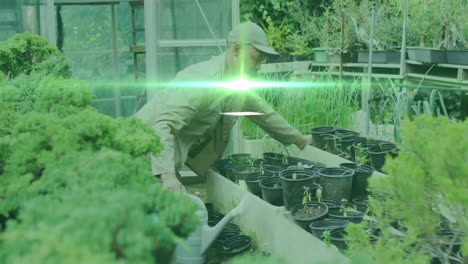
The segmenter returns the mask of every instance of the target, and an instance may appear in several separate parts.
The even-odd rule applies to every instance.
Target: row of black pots
[[[252,247],[252,241],[250,236],[240,234],[240,228],[237,224],[229,223],[224,226],[222,230],[217,237],[214,244],[216,250],[225,258],[229,258],[250,251]],[[205,204],[207,209],[208,213],[208,226],[214,226],[225,216],[218,212],[213,209],[213,204],[209,203]]]
[[[389,153],[393,159],[397,156],[399,149],[394,143],[380,140],[369,139],[364,137],[359,137],[359,133],[352,131],[329,126],[312,128],[311,130],[311,134],[313,138],[313,143],[315,147],[325,150],[331,153],[342,157],[349,160],[358,162],[360,164],[371,166],[378,171],[382,171],[386,156]]]
[[[247,186],[252,193],[262,198],[266,201],[276,206],[280,206],[284,205],[288,211],[294,206],[302,202],[304,188],[308,188],[311,194],[315,194],[316,190],[322,186],[322,198],[325,199],[339,201],[345,199],[349,201],[352,197],[361,196],[367,194],[367,180],[373,172],[372,168],[365,166],[358,166],[352,163],[342,164],[340,168],[323,168],[324,164],[315,163],[301,159],[289,157],[294,160],[296,164],[305,164],[310,166],[294,166],[284,169],[285,166],[264,164],[258,165],[238,165],[230,167],[236,180],[244,180]],[[281,158],[281,162],[286,159]]]

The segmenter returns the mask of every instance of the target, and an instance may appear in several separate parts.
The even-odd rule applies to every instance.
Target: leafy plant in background
[[[467,2],[462,0],[447,1],[441,0],[433,0],[425,1],[418,0],[414,1],[409,1],[409,9],[408,44],[411,46],[417,46],[433,48],[454,49],[468,49],[468,42],[465,37],[468,33],[468,22],[466,18]]]
[[[39,36],[28,33],[24,33],[22,34],[18,34],[7,40],[0,43],[0,71],[11,78],[18,76],[20,73],[29,74],[32,72],[37,72],[46,75],[51,75],[59,77],[70,77],[71,75],[69,60],[59,51],[55,48],[49,45],[45,39]]]
[[[449,263],[450,247],[458,239],[461,243],[461,252],[467,252],[468,238],[464,232],[468,229],[467,207],[468,197],[466,190],[468,186],[467,173],[468,142],[459,138],[468,128],[468,122],[453,122],[446,118],[435,118],[429,115],[423,115],[410,122],[406,122],[401,129],[402,142],[400,146],[401,151],[396,159],[387,159],[384,169],[390,176],[370,179],[370,187],[373,193],[382,197],[377,205],[376,200],[371,197],[369,201],[376,220],[376,226],[382,231],[381,238],[374,244],[362,238],[366,231],[364,225],[349,225],[347,238],[350,254],[366,256],[369,262],[424,263],[430,262],[431,258],[436,258],[443,263]],[[446,244],[442,243],[444,230],[448,230],[459,238],[451,240]],[[406,228],[397,233],[393,231],[392,224],[397,221]]]

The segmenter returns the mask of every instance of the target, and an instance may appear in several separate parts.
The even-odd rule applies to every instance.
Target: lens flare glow
[[[225,113],[220,113],[222,114],[232,116],[253,116],[262,115],[265,113],[255,112],[223,112]]]

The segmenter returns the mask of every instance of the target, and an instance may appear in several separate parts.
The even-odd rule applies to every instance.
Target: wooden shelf
[[[422,74],[412,73],[407,73],[408,78],[409,77],[427,80],[455,84],[466,85],[467,87],[464,88],[468,88],[468,84],[468,80],[458,80],[453,78],[436,76]]]
[[[449,68],[464,69],[468,70],[468,65],[450,64],[444,64],[440,63],[442,64],[435,64],[435,67],[444,67]],[[432,64],[429,64],[417,61],[407,60],[407,64],[419,65],[432,66]]]

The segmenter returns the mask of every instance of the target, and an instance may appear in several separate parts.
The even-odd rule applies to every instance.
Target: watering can
[[[190,235],[185,242],[177,246],[176,251],[176,264],[205,264],[205,259],[204,252],[205,252],[222,230],[225,225],[229,223],[230,220],[238,215],[242,210],[246,198],[244,197],[236,208],[232,209],[219,223],[212,227],[208,226],[208,213],[204,203],[201,199],[196,196],[189,194],[187,194],[198,206],[196,214],[200,220],[199,224],[195,230]]]

